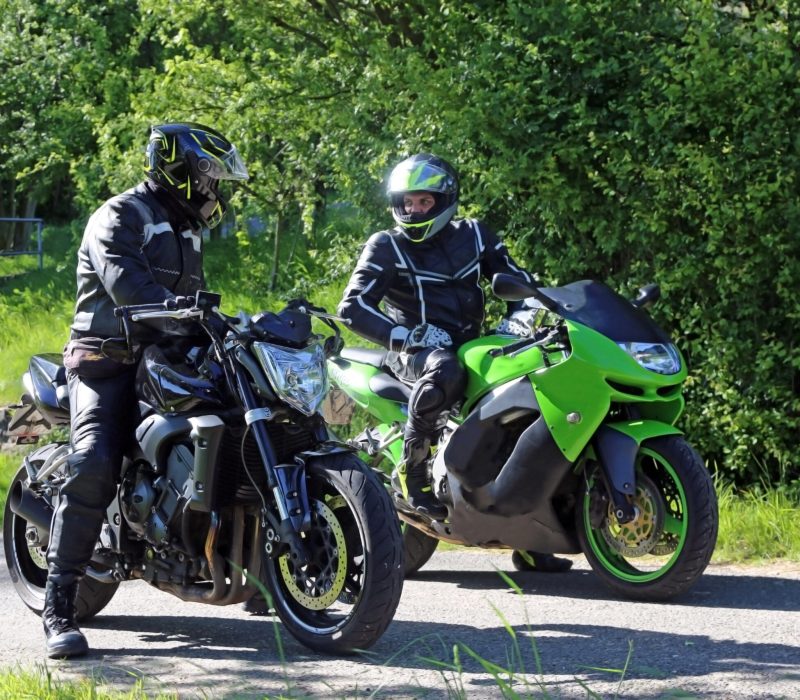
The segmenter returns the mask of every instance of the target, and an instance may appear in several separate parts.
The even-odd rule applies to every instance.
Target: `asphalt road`
[[[5,565],[0,563],[0,668],[47,668],[56,679],[103,677],[107,686],[129,691],[140,677],[148,692],[176,692],[182,698],[312,697],[317,698],[502,698],[500,687],[482,660],[517,672],[512,686],[522,697],[585,698],[594,693],[601,698],[800,698],[800,565],[784,565],[754,568],[712,566],[689,594],[669,604],[631,603],[608,593],[581,557],[576,557],[574,570],[565,574],[512,573],[523,595],[510,590],[494,569],[511,567],[508,552],[457,551],[438,552],[415,579],[407,581],[394,622],[366,657],[332,658],[312,653],[288,636],[271,617],[251,617],[238,606],[223,608],[182,602],[139,581],[123,584],[109,606],[84,629],[93,651],[85,659],[53,662],[45,659],[40,621],[16,597]],[[459,648],[460,671],[454,668],[454,646]]]

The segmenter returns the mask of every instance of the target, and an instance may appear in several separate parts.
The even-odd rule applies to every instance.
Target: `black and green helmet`
[[[415,242],[420,242],[438,233],[450,220],[455,214],[458,203],[458,177],[454,168],[446,161],[432,154],[420,153],[404,160],[394,168],[389,178],[387,190],[391,203],[393,217],[406,237]],[[436,205],[426,213],[405,213],[404,196],[411,192],[428,192],[433,194],[436,200]]]
[[[219,181],[224,180],[246,180],[249,174],[235,147],[221,134],[214,129],[195,123],[170,123],[151,127],[150,137],[146,153],[146,170],[149,178],[166,188],[192,217],[212,229],[221,222],[227,209],[227,202],[219,190]]]

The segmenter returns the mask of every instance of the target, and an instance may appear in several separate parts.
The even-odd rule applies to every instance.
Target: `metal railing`
[[[0,217],[0,222],[21,223],[35,223],[37,228],[36,237],[36,250],[30,250],[10,251],[0,250],[0,256],[38,255],[38,267],[40,271],[43,267],[43,241],[42,237],[43,223],[43,219],[39,218],[12,218]]]

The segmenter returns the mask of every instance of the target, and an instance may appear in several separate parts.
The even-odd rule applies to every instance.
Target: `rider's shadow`
[[[684,605],[728,609],[769,610],[792,612],[800,611],[800,580],[764,575],[733,575],[707,570],[688,592],[659,604],[670,605]],[[525,594],[587,599],[602,601],[626,601],[625,597],[608,589],[591,570],[575,570],[564,573],[519,572],[500,569],[514,581]],[[471,572],[425,569],[414,574],[412,581],[429,581],[452,583],[459,587],[474,590],[496,590],[509,587],[496,571],[475,571]],[[635,605],[637,601],[627,601]]]

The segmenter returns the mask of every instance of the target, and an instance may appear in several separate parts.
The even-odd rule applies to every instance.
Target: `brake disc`
[[[638,473],[636,492],[632,499],[636,517],[632,521],[622,524],[618,522],[614,514],[613,504],[609,503],[608,513],[601,531],[603,538],[612,549],[625,557],[637,557],[651,553],[655,554],[654,547],[659,544],[664,534],[666,507],[660,491],[655,483],[649,477]]]
[[[666,513],[674,519],[679,521],[683,521],[684,517],[681,498],[677,487],[674,481],[665,475],[659,481],[659,490],[665,503]],[[659,541],[655,544],[650,553],[657,556],[666,556],[670,555],[676,551],[680,542],[680,538],[678,534],[664,531]]]
[[[338,520],[329,507],[321,501],[315,499],[312,503],[313,517],[313,525],[304,538],[304,542],[308,555],[308,564],[300,565],[291,560],[288,554],[279,558],[279,568],[288,593],[308,610],[323,610],[331,606],[341,594],[345,583],[347,571],[347,548],[344,532]]]

